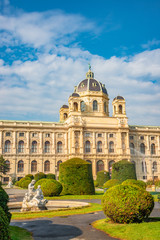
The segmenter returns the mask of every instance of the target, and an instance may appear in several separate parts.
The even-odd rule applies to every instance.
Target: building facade
[[[4,120],[0,120],[0,155],[3,155],[10,169],[7,175],[3,176],[3,181],[8,182],[10,177],[15,177],[19,179],[29,173],[34,174],[38,172],[51,173],[55,173],[58,178],[59,171],[59,164],[73,157],[79,157],[91,163],[94,179],[98,171],[103,170],[111,172],[113,163],[124,159],[135,162],[137,178],[144,180],[160,177],[160,127],[144,126],[129,126],[125,108],[125,100],[121,95],[114,98],[112,103],[113,107],[113,115],[109,117],[109,97],[105,85],[94,79],[94,73],[89,69],[84,80],[79,83],[75,88],[68,101],[68,105],[63,105],[60,110],[60,122],[55,122],[10,121]]]

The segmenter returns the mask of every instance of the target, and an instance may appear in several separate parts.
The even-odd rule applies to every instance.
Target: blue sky
[[[160,0],[137,0],[131,1],[123,0],[75,1],[23,0],[0,0],[0,115],[0,119],[16,120],[59,121],[59,108],[64,104],[66,104],[70,95],[74,90],[74,86],[84,79],[88,68],[88,62],[91,63],[96,79],[106,84],[110,100],[110,117],[112,114],[112,101],[115,96],[122,95],[126,100],[126,109],[129,120],[129,124],[146,125],[160,125],[160,20]]]

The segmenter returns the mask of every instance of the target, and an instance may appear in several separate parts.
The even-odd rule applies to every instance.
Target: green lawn
[[[33,240],[31,233],[24,229],[16,226],[10,226],[10,235],[12,240]]]
[[[51,200],[65,200],[76,199],[74,200],[85,199],[83,200],[88,199],[102,199],[104,193],[102,192],[96,192],[96,194],[94,195],[63,195],[51,197],[45,197],[46,199]]]
[[[100,204],[95,203],[91,203],[89,207],[77,208],[75,208],[71,210],[66,210],[49,210],[37,212],[22,212],[24,213],[18,212],[12,212],[12,220],[16,219],[20,220],[27,219],[39,218],[44,217],[50,218],[58,216],[64,216],[80,214],[84,214],[93,212],[102,211],[102,208]]]
[[[111,223],[106,219],[102,219],[97,221],[91,224],[95,227],[95,228],[103,231],[110,235],[112,237],[119,238],[125,240],[159,240],[160,238],[160,218],[149,218],[150,222],[146,222],[134,224],[117,224]]]

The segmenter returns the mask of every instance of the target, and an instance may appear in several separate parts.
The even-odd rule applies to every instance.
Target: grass
[[[69,210],[65,209],[67,210],[49,210],[37,212],[22,212],[24,213],[16,212],[12,212],[12,220],[22,220],[26,219],[41,218],[45,217],[46,218],[50,218],[60,216],[68,216],[70,215],[85,214],[100,211],[102,211],[102,208],[100,204],[96,203],[91,203],[89,207],[80,208],[76,208]]]
[[[76,200],[85,199],[83,200],[88,199],[102,199],[102,198],[104,194],[104,192],[96,192],[96,194],[94,195],[63,195],[51,197],[45,197],[46,199],[51,200],[67,200],[74,199]]]
[[[119,238],[125,240],[159,240],[160,238],[160,218],[149,218],[150,221],[148,222],[139,223],[127,224],[120,224],[110,223],[108,219],[102,219],[92,223],[92,226],[96,228],[97,229],[101,230],[108,234],[112,237]]]
[[[12,240],[33,240],[32,236],[30,232],[22,228],[14,226],[11,226],[9,227],[10,231],[10,235]]]

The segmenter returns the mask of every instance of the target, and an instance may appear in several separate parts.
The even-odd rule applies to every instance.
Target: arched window
[[[49,172],[50,170],[50,161],[46,160],[44,163],[44,170],[45,172]]]
[[[24,170],[24,164],[23,160],[19,160],[21,161],[18,161],[18,167],[17,172],[23,172]]]
[[[154,172],[157,172],[157,162],[155,161],[154,160],[153,165]]]
[[[45,153],[49,153],[50,151],[50,142],[48,141],[45,142],[45,147],[44,151]]]
[[[31,148],[32,153],[37,153],[37,143],[38,142],[34,141],[32,143],[32,150]]]
[[[112,152],[114,152],[114,143],[115,142],[111,141],[109,143],[109,150],[110,154]]]
[[[107,110],[106,101],[105,103],[104,101],[104,111],[106,114]]]
[[[19,141],[18,146],[18,151],[19,153],[23,153],[24,151],[24,141],[20,140],[22,141]]]
[[[36,172],[37,170],[37,161],[35,160],[34,159],[31,163],[31,172]]]
[[[10,170],[10,162],[11,161],[7,160],[5,162],[9,170],[7,172],[11,171]]]
[[[78,104],[79,103],[75,102],[73,104],[74,111],[78,111]]]
[[[59,167],[62,162],[60,159],[57,163],[57,171],[59,171]]]
[[[64,116],[64,120],[67,119],[68,116],[67,113],[64,113],[63,118]]]
[[[112,160],[110,162],[109,160],[108,167],[110,176],[111,178],[112,170],[112,166],[115,162],[116,161]]]
[[[122,105],[119,105],[118,109],[119,107],[119,114],[122,114]]]
[[[135,154],[134,148],[134,144],[132,143],[130,143],[130,152],[131,154]]]
[[[102,160],[98,160],[100,161],[97,161],[96,168],[97,172],[100,171],[104,170],[104,164]]]
[[[145,147],[144,143],[141,143],[140,146],[140,152],[143,154],[145,154]]]
[[[90,151],[90,141],[87,140],[85,143],[85,153],[89,153]]]
[[[97,152],[102,152],[102,143],[103,142],[99,141],[97,143]]]
[[[142,164],[142,172],[148,173],[147,172],[147,166],[145,161],[143,161]]]
[[[11,151],[11,143],[8,139],[6,142],[5,140],[5,151],[6,153],[10,153]]]
[[[98,109],[98,104],[96,100],[94,100],[93,103],[93,111],[97,111]]]
[[[155,144],[153,142],[151,145],[151,154],[155,154]]]
[[[85,110],[85,102],[83,101],[82,100],[80,106],[81,104],[81,112],[84,112]]]
[[[60,141],[58,142],[57,143],[57,153],[62,153],[62,142]]]

